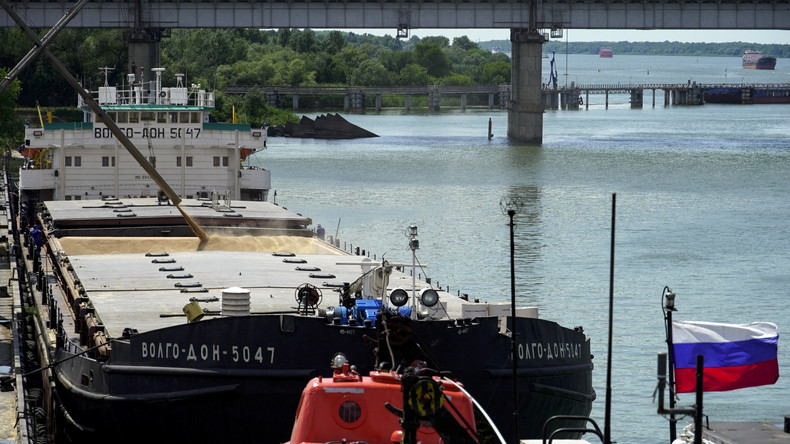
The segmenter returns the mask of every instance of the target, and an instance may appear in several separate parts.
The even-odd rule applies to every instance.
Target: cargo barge
[[[188,442],[283,442],[288,439],[302,388],[313,376],[331,377],[330,359],[340,351],[363,372],[406,365],[416,357],[434,368],[454,372],[507,436],[515,427],[513,411],[518,409],[518,430],[523,437],[540,437],[544,421],[554,415],[589,415],[594,398],[590,341],[579,327],[571,329],[537,317],[537,309],[519,309],[514,318],[507,304],[488,304],[467,300],[415,279],[414,263],[389,263],[342,251],[337,239],[320,240],[311,228],[312,220],[265,201],[269,172],[244,160],[244,151],[265,147],[265,131],[207,123],[210,103],[205,92],[203,104],[157,103],[162,98],[175,97],[158,83],[133,88],[130,95],[114,94],[140,103],[104,104],[118,118],[136,119],[123,129],[145,146],[164,173],[176,178],[174,188],[182,191],[177,207],[156,188],[161,184],[133,166],[112,136],[105,137],[103,123],[86,111],[87,121],[71,127],[28,127],[24,149],[35,150],[20,171],[20,181],[12,199],[15,243],[26,250],[17,256],[21,278],[35,295],[36,333],[45,368],[47,410],[55,412],[48,427],[58,442],[128,442],[146,440]],[[374,339],[384,312],[410,320],[408,329],[390,325],[400,336],[398,343],[377,344]],[[514,398],[511,348],[514,329],[517,338],[518,394]],[[194,229],[181,215],[205,228],[208,239],[191,235]],[[415,228],[410,243],[413,256],[419,244]],[[203,177],[218,178],[204,187],[194,185]],[[30,228],[37,225],[42,232],[40,245]],[[92,175],[98,178],[91,187],[81,181]],[[198,88],[187,94],[201,100]],[[582,426],[571,421],[556,426]]]

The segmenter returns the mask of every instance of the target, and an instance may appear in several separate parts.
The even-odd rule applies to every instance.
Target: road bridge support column
[[[542,46],[544,42],[543,36],[534,32],[530,33],[527,29],[514,27],[511,31],[512,55],[511,82],[512,87],[508,110],[508,137],[520,141],[538,144],[542,143],[543,114],[541,80]]]
[[[128,46],[128,72],[132,72],[132,65],[134,69],[138,81],[147,82],[153,80],[151,68],[161,67],[160,56],[160,46],[161,34],[159,29],[137,29],[129,35],[127,42]]]

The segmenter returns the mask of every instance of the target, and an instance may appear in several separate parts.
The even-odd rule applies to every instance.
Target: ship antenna
[[[109,72],[114,70],[116,68],[105,67],[101,67],[103,68],[99,68],[99,70],[104,72],[104,86],[107,87],[109,86],[108,81],[108,74]]]

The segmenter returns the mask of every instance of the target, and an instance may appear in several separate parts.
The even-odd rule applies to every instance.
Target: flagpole
[[[613,322],[613,301],[614,297],[613,293],[614,279],[615,241],[615,226],[616,204],[616,193],[612,193],[612,200],[611,229],[610,252],[610,276],[609,307],[608,339],[607,362],[606,389],[605,411],[604,444],[611,444],[611,400],[612,390],[611,383],[612,361]]]
[[[675,361],[673,347],[672,318],[672,313],[676,311],[675,304],[675,295],[668,286],[665,286],[662,296],[662,304],[665,316],[666,328],[666,339],[668,347],[668,357],[669,361],[668,380],[669,406],[670,412],[672,412],[675,406],[675,388],[674,377]],[[670,413],[669,422],[670,444],[676,439],[677,435],[676,425],[677,421],[674,414]]]

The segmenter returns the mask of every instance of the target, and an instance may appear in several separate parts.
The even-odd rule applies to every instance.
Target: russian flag
[[[673,346],[675,365],[676,393],[692,392],[696,391],[696,357],[700,354],[704,356],[703,391],[726,391],[755,386],[774,384],[779,378],[777,355],[778,332],[776,324],[767,322],[758,322],[747,324],[727,324],[708,322],[695,322],[673,321]]]

